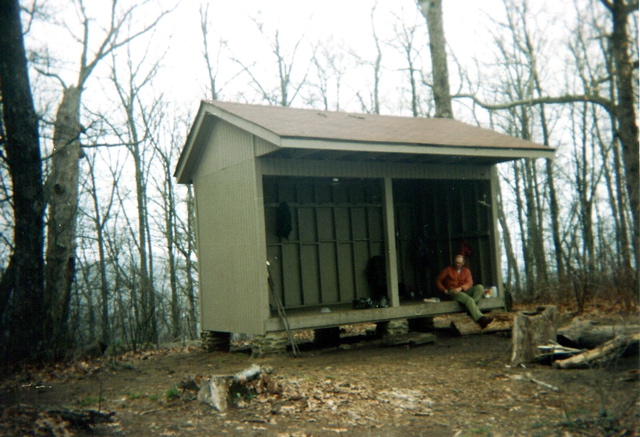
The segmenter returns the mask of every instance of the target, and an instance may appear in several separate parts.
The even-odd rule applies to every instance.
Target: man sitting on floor
[[[478,308],[477,304],[483,296],[484,292],[484,288],[480,283],[474,286],[472,276],[470,271],[465,265],[465,261],[463,255],[457,255],[454,260],[454,264],[445,268],[438,276],[436,282],[437,288],[442,292],[448,295],[454,300],[465,306],[469,314],[478,325],[483,329],[493,321],[492,317],[483,316]]]

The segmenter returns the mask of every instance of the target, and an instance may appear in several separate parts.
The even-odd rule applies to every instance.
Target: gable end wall
[[[209,139],[194,178],[197,214],[201,313],[201,330],[258,334],[264,333],[264,321],[268,316],[268,293],[266,276],[263,213],[261,180],[256,177],[256,165],[253,152],[253,136],[224,122],[218,122]]]

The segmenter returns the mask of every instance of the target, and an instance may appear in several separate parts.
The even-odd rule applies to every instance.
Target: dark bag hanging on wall
[[[276,235],[281,238],[288,238],[292,230],[292,216],[291,211],[287,202],[283,200],[280,204],[277,210],[276,219]]]

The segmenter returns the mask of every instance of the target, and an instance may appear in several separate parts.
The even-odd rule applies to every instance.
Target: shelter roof
[[[451,119],[394,116],[330,111],[203,100],[176,168],[176,174],[179,182],[189,182],[190,162],[199,147],[204,147],[208,133],[217,120],[223,120],[266,140],[275,146],[268,154],[274,158],[305,159],[348,159],[352,160],[371,159],[374,153],[378,159],[390,159],[394,161],[449,163],[472,162],[476,164],[492,164],[520,158],[551,158],[554,152],[553,148]]]

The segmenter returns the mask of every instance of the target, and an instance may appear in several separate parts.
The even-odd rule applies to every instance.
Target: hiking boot
[[[494,320],[493,317],[481,316],[477,321],[477,322],[481,328],[482,329],[484,329]]]

